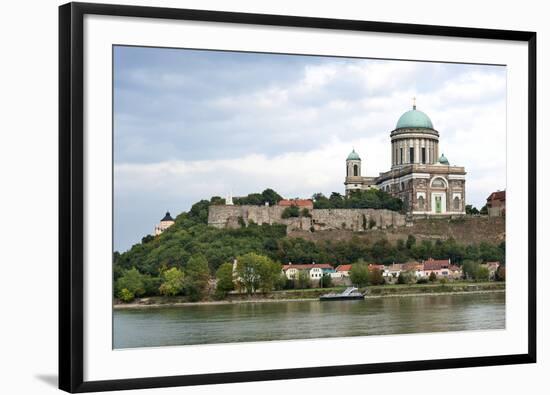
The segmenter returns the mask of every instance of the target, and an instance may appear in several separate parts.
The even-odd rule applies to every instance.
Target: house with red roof
[[[424,275],[428,277],[434,272],[437,278],[441,278],[458,279],[462,277],[462,269],[455,265],[451,264],[450,259],[439,260],[435,260],[431,258],[424,262]]]
[[[298,279],[299,273],[303,271],[307,272],[311,280],[320,280],[324,274],[330,274],[334,272],[334,268],[329,264],[319,264],[315,263],[309,264],[298,264],[291,263],[282,266],[282,271],[288,279],[293,280]]]
[[[424,272],[424,264],[416,261],[410,261],[412,262],[407,262],[403,264],[403,271],[412,273],[417,279],[419,278],[426,277],[425,273]]]
[[[351,271],[352,265],[350,264],[345,264],[343,265],[338,265],[335,270],[335,272],[331,274],[331,277],[336,278],[344,278],[349,277],[350,269]]]
[[[383,276],[388,278],[389,279],[397,279],[402,271],[404,271],[404,264],[399,263],[395,263],[393,264],[385,267],[383,272]]]
[[[385,270],[385,266],[381,264],[369,264],[368,266],[368,270],[370,271],[377,270],[381,271],[383,274]]]
[[[278,202],[278,206],[286,207],[295,206],[302,208],[313,209],[313,201],[310,199],[283,199]]]

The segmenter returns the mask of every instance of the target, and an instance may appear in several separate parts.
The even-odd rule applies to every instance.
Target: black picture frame
[[[72,393],[83,392],[258,381],[410,371],[531,363],[536,362],[536,32],[453,27],[289,16],[119,5],[80,3],[69,3],[59,7],[59,388]],[[83,19],[86,14],[245,24],[376,32],[528,42],[528,267],[528,353],[522,354],[398,362],[314,367],[287,369],[153,377],[100,381],[84,381],[83,320],[83,296],[84,274],[83,270],[84,200],[83,188],[84,184],[83,88]]]

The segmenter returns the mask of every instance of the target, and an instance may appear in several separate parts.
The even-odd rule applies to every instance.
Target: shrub
[[[416,283],[419,284],[424,284],[428,283],[428,279],[424,277],[417,279]]]
[[[431,272],[429,276],[429,281],[431,282],[435,282],[437,279],[437,274],[436,276],[435,272]]]
[[[282,218],[285,219],[293,217],[299,217],[300,215],[300,211],[298,207],[299,206],[293,205],[284,209],[281,215]]]
[[[376,222],[375,220],[371,218],[370,220],[369,218],[369,229],[371,229],[375,227],[376,226]]]
[[[133,293],[126,288],[124,288],[120,290],[118,296],[120,300],[126,303],[133,301],[135,297],[134,293]]]
[[[413,282],[413,277],[411,273],[402,271],[399,275],[397,281],[398,284],[409,284]]]
[[[312,216],[308,208],[303,208],[301,212],[301,216],[304,217],[306,217],[311,218]]]

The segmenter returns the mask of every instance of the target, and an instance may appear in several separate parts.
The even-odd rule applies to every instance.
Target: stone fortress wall
[[[383,209],[313,209],[309,211],[312,217],[305,217],[282,219],[282,214],[285,208],[280,206],[222,205],[213,205],[209,207],[208,224],[213,227],[234,229],[240,227],[243,222],[247,225],[252,222],[258,224],[282,224],[287,225],[287,232],[312,229],[316,231],[331,230],[342,230],[363,231],[369,229],[385,229],[389,227],[401,227],[407,225],[406,216],[394,211]]]

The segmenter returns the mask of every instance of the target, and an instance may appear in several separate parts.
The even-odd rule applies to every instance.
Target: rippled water
[[[114,327],[114,348],[123,348],[196,344],[257,341],[394,334],[491,329],[505,329],[505,293],[483,294],[405,297],[385,298],[350,301],[302,301],[263,303],[244,303],[122,310],[115,310],[113,319]]]

